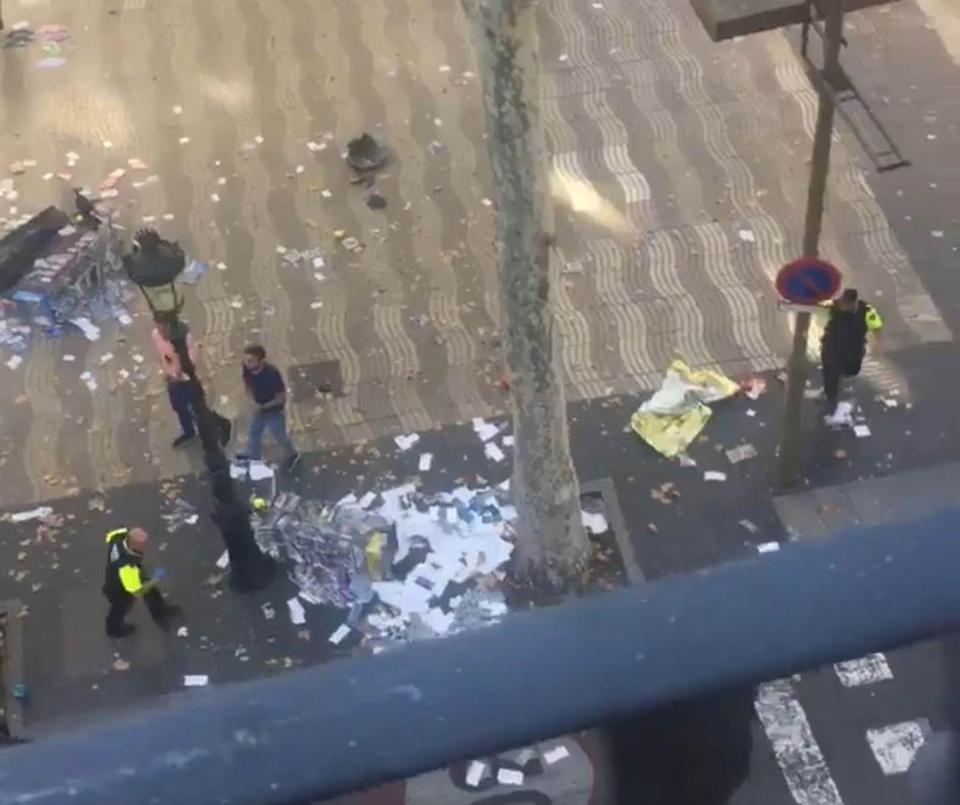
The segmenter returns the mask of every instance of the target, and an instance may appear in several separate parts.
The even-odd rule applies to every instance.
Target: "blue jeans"
[[[191,406],[192,392],[190,383],[186,381],[173,381],[168,383],[168,393],[170,404],[177,416],[184,436],[193,437],[196,432]]]
[[[273,438],[285,451],[288,457],[293,456],[296,452],[287,432],[284,409],[280,408],[272,411],[255,413],[249,427],[247,454],[251,459],[261,460],[263,430],[269,431]]]

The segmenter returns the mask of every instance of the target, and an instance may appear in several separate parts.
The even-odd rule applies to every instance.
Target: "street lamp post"
[[[183,299],[178,293],[176,279],[185,267],[185,256],[178,244],[162,239],[155,230],[145,229],[137,232],[132,253],[124,257],[124,265],[132,281],[141,289],[156,322],[166,324],[183,372],[189,381],[191,407],[196,421],[214,501],[212,518],[220,531],[230,559],[230,586],[237,591],[260,590],[270,582],[275,566],[273,560],[262,552],[256,542],[247,505],[238,499],[230,473],[230,465],[222,448],[230,438],[230,424],[209,408],[203,386],[199,379],[187,345],[188,327],[180,317]]]

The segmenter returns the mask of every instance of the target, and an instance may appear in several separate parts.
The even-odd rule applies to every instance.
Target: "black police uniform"
[[[829,316],[821,343],[821,359],[824,390],[826,399],[832,407],[836,407],[842,377],[856,377],[860,372],[866,351],[867,334],[879,330],[882,326],[882,320],[875,309],[862,301],[858,300],[856,308],[850,311],[843,311],[834,300],[829,306]]]
[[[155,585],[143,591],[150,579],[144,570],[142,556],[130,549],[127,540],[130,532],[125,527],[107,532],[106,539],[108,549],[103,592],[110,604],[106,621],[106,633],[112,637],[120,637],[132,630],[124,620],[138,596],[142,597],[153,619],[159,623],[179,610],[166,603],[159,589]]]

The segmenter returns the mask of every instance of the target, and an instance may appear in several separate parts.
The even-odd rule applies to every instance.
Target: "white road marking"
[[[834,669],[842,684],[846,687],[857,687],[893,679],[893,675],[884,655],[880,653],[874,653],[861,658],[835,664]]]
[[[795,695],[792,683],[788,680],[777,680],[760,686],[755,703],[756,711],[771,744],[790,792],[798,805],[843,805],[842,799],[818,744],[814,737],[805,713]]]
[[[867,730],[866,737],[876,759],[885,775],[903,774],[909,770],[919,750],[925,742],[925,736],[929,731],[925,720],[920,721],[910,721]]]

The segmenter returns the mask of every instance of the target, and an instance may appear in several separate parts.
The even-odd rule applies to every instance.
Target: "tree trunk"
[[[515,440],[513,491],[518,514],[514,571],[525,582],[562,589],[583,575],[590,550],[580,516],[579,487],[570,452],[563,377],[559,362],[550,286],[550,259],[553,217],[548,187],[544,138],[539,112],[539,62],[535,4],[530,0],[461,0],[473,35],[484,96],[488,148],[494,176],[497,205],[498,266],[503,340],[513,408]]]

